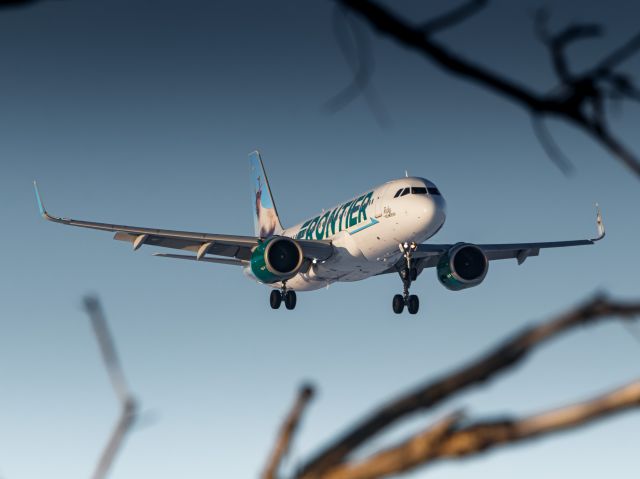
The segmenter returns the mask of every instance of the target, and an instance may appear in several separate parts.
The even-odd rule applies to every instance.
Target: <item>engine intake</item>
[[[488,259],[482,250],[477,246],[470,244],[460,243],[455,245],[445,254],[441,257],[437,266],[437,275],[439,280],[447,289],[457,291],[479,285],[484,279],[488,271]]]
[[[253,250],[250,262],[251,266],[251,270],[255,277],[264,283],[273,283],[286,280],[296,275],[301,268],[304,258],[302,250],[299,244],[295,241],[286,237],[272,237],[262,242]]]

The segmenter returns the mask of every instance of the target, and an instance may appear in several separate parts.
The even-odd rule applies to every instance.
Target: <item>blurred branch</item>
[[[517,104],[535,116],[555,116],[581,129],[633,172],[640,177],[640,160],[617,139],[609,129],[603,103],[613,96],[636,100],[640,98],[640,93],[628,76],[613,70],[640,49],[640,32],[584,73],[573,75],[569,72],[565,55],[566,47],[577,40],[599,34],[601,30],[597,25],[573,25],[555,35],[551,35],[546,31],[544,15],[538,18],[538,32],[549,46],[556,72],[561,80],[561,86],[548,93],[538,93],[518,82],[465,58],[434,39],[424,25],[415,25],[401,18],[389,9],[369,0],[336,0],[338,4],[358,14],[380,33],[389,36],[405,47],[415,51],[447,72],[483,87]],[[463,20],[485,5],[483,2],[472,2],[452,12],[450,21],[438,21],[435,25],[450,25]]]
[[[619,413],[631,408],[640,407],[640,381],[636,381],[617,389],[592,399],[550,411],[520,419],[506,418],[499,420],[477,422],[463,427],[455,427],[459,417],[452,415],[428,430],[355,464],[342,464],[317,477],[324,479],[369,479],[385,477],[445,458],[460,457],[482,453],[493,447],[514,443],[586,424],[614,413]]]
[[[262,475],[262,479],[275,479],[282,462],[289,449],[295,433],[298,427],[303,413],[310,400],[313,398],[314,392],[313,387],[309,385],[304,385],[299,391],[295,402],[291,410],[287,416],[281,428],[272,452]]]
[[[532,116],[532,124],[534,132],[540,144],[541,144],[547,155],[551,160],[566,177],[574,172],[574,167],[570,160],[568,159],[560,149],[550,133],[544,122],[544,119],[539,116]]]
[[[468,0],[468,1],[439,16],[433,18],[423,23],[420,27],[424,33],[433,34],[448,28],[450,28],[466,20],[480,11],[488,4],[488,0]]]
[[[93,474],[92,479],[102,479],[106,476],[118,451],[121,447],[126,435],[130,430],[137,417],[137,403],[128,389],[124,376],[104,314],[98,299],[93,297],[85,297],[84,302],[85,309],[90,318],[93,329],[101,351],[104,363],[115,393],[121,405],[121,413],[112,433]]]
[[[536,31],[540,40],[548,47],[556,74],[563,83],[569,83],[574,79],[569,70],[568,63],[566,56],[566,49],[573,43],[579,40],[602,36],[602,26],[595,24],[573,24],[566,27],[558,33],[554,34],[549,33],[547,25],[550,17],[549,11],[545,9],[541,9],[536,12],[535,21]]]
[[[394,447],[383,450],[360,462],[341,464],[321,475],[322,479],[364,479],[382,477],[410,470],[427,459],[435,449],[450,433],[462,416],[461,413],[454,413],[437,422],[425,430]]]
[[[436,380],[419,386],[413,390],[403,394],[378,408],[328,445],[303,465],[297,477],[306,479],[318,477],[345,461],[348,456],[363,444],[401,419],[439,404],[472,385],[478,385],[521,362],[531,351],[545,342],[574,328],[616,318],[628,319],[640,314],[640,302],[628,303],[610,300],[603,296],[597,296],[589,301],[549,321],[527,328],[516,334],[471,363]]]
[[[40,0],[0,0],[0,9],[5,8],[24,7],[29,6],[33,4],[38,2]]]
[[[353,76],[350,82],[341,90],[325,102],[324,108],[331,114],[341,110],[361,95],[380,126],[388,126],[390,122],[388,114],[379,99],[371,82],[375,66],[375,62],[370,43],[366,35],[354,20],[343,8],[336,6],[333,17],[333,33],[339,48],[347,64],[352,71]]]

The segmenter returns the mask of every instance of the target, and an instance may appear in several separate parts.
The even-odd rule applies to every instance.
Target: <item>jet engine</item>
[[[457,291],[479,285],[484,279],[488,271],[488,260],[485,254],[479,247],[472,244],[458,243],[440,258],[437,267],[437,275],[441,284],[450,290]]]
[[[260,243],[252,252],[250,263],[251,271],[257,279],[264,283],[273,283],[289,279],[296,275],[302,266],[304,258],[302,250],[299,244],[295,241],[289,238],[280,236],[276,236],[268,239]]]

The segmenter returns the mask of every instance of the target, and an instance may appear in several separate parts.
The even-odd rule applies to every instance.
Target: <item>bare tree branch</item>
[[[342,464],[317,477],[323,479],[374,479],[396,474],[446,458],[467,456],[482,453],[493,447],[515,443],[586,424],[613,414],[622,412],[630,408],[640,407],[640,381],[635,381],[618,389],[592,399],[547,412],[519,419],[507,418],[497,421],[481,421],[462,427],[454,428],[458,422],[457,416],[450,417],[428,430],[359,462]]]
[[[397,421],[417,412],[433,407],[472,385],[477,385],[519,363],[534,349],[546,341],[555,337],[580,325],[594,324],[602,320],[616,318],[630,318],[640,314],[640,303],[627,303],[609,300],[603,296],[599,296],[547,322],[525,329],[491,350],[485,355],[465,366],[437,380],[419,386],[413,390],[401,395],[374,411],[332,442],[302,466],[298,478],[309,478],[318,476],[344,461],[347,456],[364,443]]]
[[[564,48],[576,39],[592,36],[598,32],[594,25],[571,27],[553,38],[556,70],[562,79],[562,88],[554,89],[549,93],[538,93],[519,83],[472,61],[452,51],[425,32],[422,26],[412,24],[402,19],[390,10],[370,0],[335,0],[341,5],[360,15],[381,34],[389,36],[407,48],[416,51],[445,71],[477,84],[516,103],[535,116],[548,115],[556,116],[579,128],[605,148],[618,160],[640,177],[640,160],[623,145],[608,129],[604,112],[603,103],[610,95],[608,88],[615,91],[619,82],[611,79],[621,75],[612,70],[640,49],[640,32],[596,64],[594,68],[574,77],[569,73],[564,56]],[[621,91],[617,91],[624,97],[630,97],[628,92],[637,92],[636,88],[630,88],[626,81]]]
[[[370,43],[366,35],[344,8],[336,6],[333,17],[333,31],[340,50],[347,64],[352,71],[353,75],[351,82],[331,98],[325,102],[324,108],[330,113],[334,113],[344,108],[362,94],[369,109],[380,126],[388,126],[390,122],[388,114],[378,97],[371,81],[375,66],[375,62]]]
[[[138,407],[136,402],[128,389],[112,337],[109,330],[101,305],[97,298],[91,297],[85,297],[84,303],[86,311],[90,317],[94,332],[100,348],[106,369],[117,397],[121,405],[121,413],[108,442],[103,452],[92,476],[93,479],[102,479],[107,475],[118,451],[121,447],[126,435],[130,430],[136,419]]]
[[[572,163],[560,149],[548,130],[542,117],[537,115],[532,117],[532,124],[534,132],[539,142],[544,149],[547,155],[558,168],[565,176],[569,176],[574,171],[574,167]]]
[[[441,15],[424,22],[420,27],[425,34],[433,34],[454,26],[466,20],[480,11],[488,4],[488,0],[468,0],[468,1]]]
[[[503,444],[525,440],[575,427],[617,413],[640,406],[640,381],[635,381],[622,387],[595,398],[550,411],[520,419],[507,419],[499,422],[493,421],[479,422],[453,432],[441,442],[434,454],[437,458],[452,457],[458,457],[482,452],[488,448]]]
[[[573,24],[568,26],[558,33],[554,34],[549,33],[547,25],[550,15],[546,9],[541,9],[536,13],[535,20],[536,31],[540,39],[549,49],[555,71],[561,81],[568,84],[574,79],[569,69],[566,54],[566,50],[570,44],[582,39],[597,37],[602,34],[602,26],[595,24]]]
[[[341,464],[322,475],[322,479],[366,479],[382,477],[410,470],[419,464],[425,461],[442,441],[451,431],[461,418],[461,413],[454,413],[437,422],[433,425],[399,445],[379,452],[361,462]]]
[[[285,420],[278,435],[277,439],[264,471],[262,475],[262,479],[275,479],[283,459],[286,455],[289,449],[295,433],[299,425],[303,413],[314,394],[313,386],[305,385],[299,391],[295,403]]]

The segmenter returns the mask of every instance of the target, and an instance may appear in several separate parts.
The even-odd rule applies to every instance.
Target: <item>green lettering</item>
[[[304,236],[307,227],[311,221],[312,220],[309,220],[304,223],[296,236],[296,239],[302,239]]]
[[[338,213],[339,208],[334,208],[336,209],[332,210],[328,218],[327,223],[326,232],[326,236],[330,236],[328,231],[329,227],[330,224],[331,228],[331,235],[335,235],[335,224],[338,217],[337,213]]]
[[[311,220],[306,232],[305,237],[305,239],[309,240],[313,239],[313,233],[316,226],[317,228],[317,222],[318,224],[319,217],[317,217],[312,220]]]
[[[321,240],[323,239],[325,235],[325,231],[327,223],[327,219],[329,215],[329,212],[326,212],[320,219],[316,228],[316,239]]]
[[[342,231],[343,227],[343,223],[346,230],[349,226],[348,215],[348,211],[352,203],[353,202],[348,202],[342,205],[342,210],[340,216],[340,230]],[[343,221],[343,216],[344,218],[344,223]]]
[[[358,219],[358,223],[359,223],[363,220],[367,220],[366,209],[369,205],[370,204],[373,193],[374,192],[371,192],[366,195],[361,203],[360,212],[359,210]]]
[[[349,211],[349,227],[356,225],[358,221],[358,217],[357,216],[353,217],[359,212],[359,202],[365,197],[363,196],[358,198],[353,202]]]

